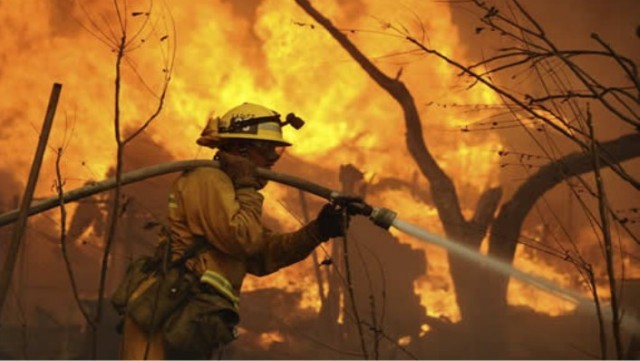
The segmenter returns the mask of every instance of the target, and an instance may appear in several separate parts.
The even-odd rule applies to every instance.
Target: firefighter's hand
[[[348,221],[349,214],[346,219],[342,207],[340,207],[331,203],[328,203],[323,206],[316,219],[320,233],[325,239],[344,236]]]
[[[349,215],[360,215],[369,216],[373,210],[371,206],[364,202],[363,198],[361,196],[345,195],[340,195],[336,197],[333,197],[331,202],[340,206],[346,208]]]
[[[253,162],[246,158],[228,153],[223,151],[218,151],[217,156],[220,162],[220,169],[224,171],[231,179],[236,189],[250,187],[256,189],[261,188],[261,185],[256,176],[256,167]]]

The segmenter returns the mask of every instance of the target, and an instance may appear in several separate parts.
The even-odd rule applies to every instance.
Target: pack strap
[[[176,260],[171,262],[169,266],[173,267],[181,265],[189,259],[195,256],[202,251],[208,248],[212,248],[212,245],[208,243],[205,237],[197,235],[195,235],[194,238],[196,242],[189,248]]]

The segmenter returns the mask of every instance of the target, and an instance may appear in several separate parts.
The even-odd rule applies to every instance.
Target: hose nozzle
[[[369,216],[369,218],[373,223],[382,228],[386,230],[390,228],[394,221],[397,215],[397,213],[389,209],[381,207],[374,208]]]
[[[366,203],[361,197],[357,196],[345,195],[337,192],[333,192],[330,197],[332,203],[345,207],[350,215],[362,215],[367,217],[376,225],[386,230],[390,228],[394,221],[397,215],[397,213],[389,209],[382,207],[373,207]]]

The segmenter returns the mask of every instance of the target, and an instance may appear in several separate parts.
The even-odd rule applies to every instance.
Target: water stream
[[[589,304],[593,304],[592,300],[574,291],[562,287],[548,280],[522,271],[515,268],[510,264],[499,259],[484,255],[479,252],[464,245],[450,240],[422,229],[414,225],[396,218],[393,222],[392,226],[402,232],[424,241],[440,246],[455,254],[508,276],[511,276],[546,291],[578,304],[584,303]]]
[[[577,304],[576,312],[591,314],[595,314],[595,302],[591,299],[580,294],[580,293],[567,289],[548,280],[519,270],[508,263],[492,257],[484,255],[477,251],[462,244],[450,240],[420,228],[410,223],[395,218],[391,226],[400,231],[423,241],[440,246],[455,254],[503,274],[509,276],[516,278],[549,293],[553,294]],[[632,332],[636,332],[640,331],[640,322],[637,316],[628,314],[621,318],[621,327]],[[608,305],[602,305],[602,312],[604,321],[610,323],[612,319],[612,312]]]

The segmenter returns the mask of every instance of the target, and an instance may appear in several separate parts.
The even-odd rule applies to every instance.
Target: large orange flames
[[[335,171],[340,164],[352,163],[373,176],[393,176],[411,182],[416,167],[405,146],[403,117],[398,105],[363,72],[323,29],[313,24],[307,15],[291,1],[264,0],[254,9],[249,2],[213,0],[206,3],[176,2],[166,5],[156,1],[149,17],[150,23],[132,46],[125,62],[122,99],[123,128],[139,126],[153,110],[173,45],[177,48],[170,87],[163,112],[147,131],[177,159],[211,156],[208,150],[197,148],[195,141],[210,111],[218,113],[247,100],[263,104],[283,112],[294,112],[308,122],[302,130],[284,134],[296,145],[289,150],[292,155]],[[53,149],[66,146],[63,163],[67,189],[78,187],[88,180],[103,178],[114,162],[113,108],[114,44],[105,44],[93,35],[98,27],[114,42],[120,40],[113,2],[23,1],[0,2],[0,37],[4,50],[0,62],[0,112],[3,116],[0,137],[4,156],[0,158],[0,168],[10,169],[24,185],[52,82],[62,82],[64,88],[50,144]],[[453,107],[429,107],[424,104],[489,104],[498,102],[489,91],[478,87],[462,91],[455,70],[435,60],[414,54],[394,55],[413,49],[396,29],[403,29],[448,54],[464,57],[465,47],[459,42],[447,2],[410,0],[357,2],[358,7],[343,1],[331,0],[315,4],[341,28],[358,30],[348,34],[387,74],[397,74],[408,84],[421,111],[426,141],[444,169],[451,175],[463,196],[465,214],[470,215],[479,191],[498,183],[499,168],[496,151],[501,148],[498,136],[487,132],[479,136],[463,134],[456,130],[475,119]],[[429,260],[428,272],[414,285],[430,315],[460,320],[444,251],[398,234],[401,241],[426,250]],[[370,199],[370,203],[398,210],[399,217],[440,234],[442,230],[434,208],[401,191],[386,191]],[[295,269],[283,271],[267,278],[246,280],[247,289],[269,286],[292,288],[303,292],[303,307],[318,309],[317,291],[307,263]],[[509,290],[510,302],[527,305],[540,312],[557,315],[572,309],[556,299],[547,299],[541,292],[516,285]],[[266,210],[292,229],[298,224],[278,201],[285,196],[281,187],[268,186]],[[49,149],[37,191],[40,196],[52,195],[54,152]],[[144,23],[145,15],[131,17],[131,13],[148,11],[146,3],[132,2],[122,8],[130,35]],[[542,268],[534,257],[519,257],[517,265],[526,270],[534,268],[547,277],[561,282],[564,276],[550,265]],[[298,279],[295,284],[286,281],[291,277]]]

